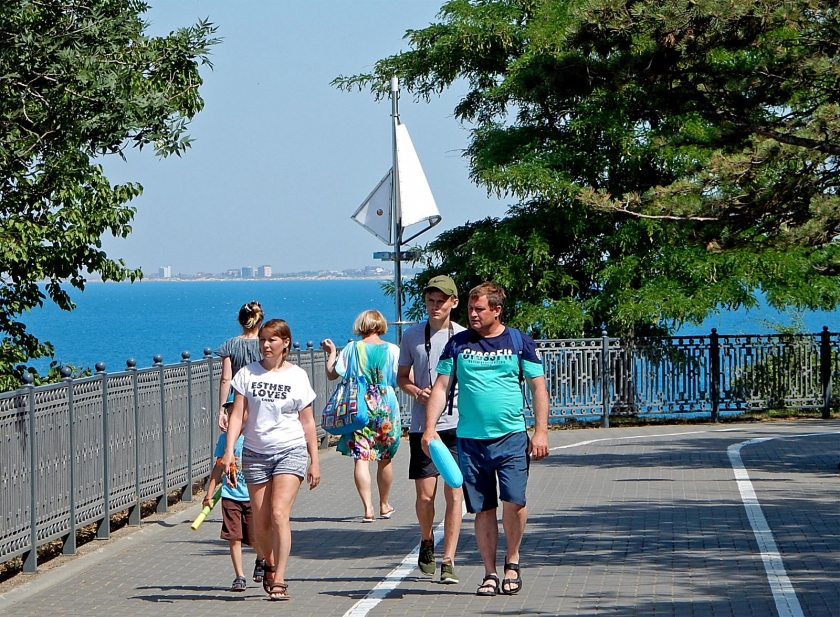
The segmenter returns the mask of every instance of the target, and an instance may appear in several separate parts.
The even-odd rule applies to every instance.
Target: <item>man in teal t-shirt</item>
[[[481,596],[518,593],[523,586],[519,571],[519,549],[527,518],[525,493],[530,459],[539,460],[548,455],[548,400],[542,363],[536,352],[535,342],[525,334],[512,331],[500,322],[505,296],[504,289],[492,283],[485,283],[470,290],[468,310],[470,329],[453,336],[444,349],[437,366],[438,375],[427,404],[423,448],[428,453],[429,442],[438,437],[435,426],[447,403],[451,376],[455,367],[458,390],[459,419],[456,430],[459,452],[459,466],[464,477],[464,496],[468,511],[475,514],[475,533],[486,574],[476,593]],[[535,422],[534,436],[529,443],[522,408],[523,403],[519,380],[520,370],[531,389]],[[500,583],[496,568],[496,557],[498,533],[497,510],[499,499],[503,502],[502,522],[506,543],[504,578]]]

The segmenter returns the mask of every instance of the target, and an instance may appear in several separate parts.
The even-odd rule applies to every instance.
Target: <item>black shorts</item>
[[[422,437],[422,433],[409,433],[409,440],[410,448],[409,479],[415,480],[429,477],[438,476],[439,472],[431,459],[423,450],[421,445]],[[456,432],[455,429],[451,429],[438,432],[442,441],[447,447],[455,460],[458,461],[458,452]]]

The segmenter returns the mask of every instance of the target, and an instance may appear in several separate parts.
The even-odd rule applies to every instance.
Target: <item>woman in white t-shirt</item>
[[[259,338],[263,359],[243,367],[233,378],[232,385],[235,395],[229,419],[226,450],[221,462],[226,470],[235,461],[234,446],[240,432],[244,437],[242,468],[248,487],[259,545],[266,553],[266,564],[263,585],[271,600],[289,600],[285,571],[291,547],[290,513],[302,481],[305,477],[312,490],[320,481],[318,446],[312,404],[315,398],[307,373],[301,368],[287,361],[292,340],[289,325],[282,319],[271,319],[260,328]]]

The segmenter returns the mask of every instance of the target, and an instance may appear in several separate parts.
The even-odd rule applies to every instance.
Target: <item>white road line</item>
[[[780,436],[754,439],[729,446],[727,451],[745,509],[757,543],[777,609],[779,617],[803,617],[803,611],[785,569],[771,530],[767,522],[739,452],[743,447],[777,439],[784,439],[794,437],[807,437],[827,435],[834,432],[808,434]]]
[[[759,438],[729,446],[727,452],[734,471],[736,480],[749,521],[754,533],[777,609],[779,617],[804,617],[802,610],[794,589],[786,573],[783,562],[772,533],[766,520],[740,455],[740,450],[745,446],[768,441],[773,438]]]
[[[364,597],[355,604],[345,613],[343,617],[363,617],[375,607],[409,575],[417,566],[417,559],[419,555],[420,545],[418,544],[403,560],[400,565],[393,570]],[[443,537],[443,522],[434,529],[434,541],[436,547]]]
[[[583,441],[561,446],[557,446],[549,449],[551,451],[566,449],[607,441],[642,439],[657,437],[666,437],[690,435],[711,432],[726,432],[739,431],[744,429],[732,428],[725,429],[710,429],[672,433],[652,434],[646,434],[630,436],[616,437],[608,437]]]

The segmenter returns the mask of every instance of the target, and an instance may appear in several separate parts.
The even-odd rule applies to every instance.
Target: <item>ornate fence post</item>
[[[192,502],[193,472],[193,413],[192,390],[192,364],[190,359],[191,353],[186,350],[182,352],[182,362],[186,364],[187,374],[187,405],[188,419],[187,444],[188,448],[187,457],[187,485],[183,487],[181,497],[182,501],[188,502]]]
[[[102,442],[103,498],[103,517],[98,524],[96,536],[97,539],[108,539],[110,536],[110,483],[109,444],[110,440],[108,418],[108,399],[106,367],[104,363],[100,362],[95,365],[96,373],[100,376],[102,403],[102,425],[103,433]]]
[[[820,370],[823,401],[822,419],[830,419],[832,391],[832,370],[830,337],[830,333],[827,326],[824,326],[821,333],[820,346]]]
[[[602,417],[601,426],[608,429],[610,425],[611,388],[610,359],[609,337],[607,331],[603,329],[602,335],[601,371],[602,375],[601,383],[602,385]]]
[[[134,441],[135,485],[135,504],[130,508],[129,517],[129,525],[134,526],[140,525],[142,516],[141,505],[140,476],[140,411],[138,385],[136,362],[135,358],[129,358],[126,362],[127,371],[131,374],[132,378],[133,403],[134,407],[134,425],[135,430]]]
[[[37,571],[37,551],[38,545],[37,522],[37,466],[38,458],[37,451],[34,391],[33,383],[34,379],[31,373],[26,370],[22,377],[27,394],[29,426],[30,454],[30,545],[29,550],[24,554],[22,572],[32,573]]]
[[[69,530],[63,541],[62,554],[67,555],[72,555],[76,553],[76,467],[76,436],[75,415],[73,395],[73,387],[72,370],[66,366],[61,366],[60,373],[67,388],[68,418],[69,426],[69,451],[68,455],[69,463]]]
[[[313,341],[308,341],[306,345],[309,359],[309,374],[313,389],[316,385],[315,366],[315,362],[314,345]],[[321,428],[321,423],[320,412],[313,407],[313,417],[315,421],[316,431],[316,438],[319,432],[323,433],[323,435],[319,440],[319,448],[326,448],[328,444],[328,436],[325,431]]]
[[[719,336],[715,327],[711,330],[709,351],[710,357],[710,388],[709,388],[711,399],[711,422],[719,422],[719,411],[720,395],[719,391],[720,379],[720,355]]]
[[[167,444],[168,434],[166,422],[166,401],[165,374],[162,356],[158,354],[153,357],[154,366],[159,370],[160,392],[160,399],[161,445],[162,467],[162,495],[157,499],[156,513],[164,513],[168,511],[168,449]]]
[[[208,347],[204,349],[204,360],[207,362],[208,368],[209,392],[208,397],[209,399],[208,404],[210,439],[210,449],[211,471],[213,466],[212,464],[215,447],[220,430],[218,426],[218,422],[214,420],[215,416],[215,403],[218,399],[218,394],[214,399],[213,374],[213,370],[212,349]]]

